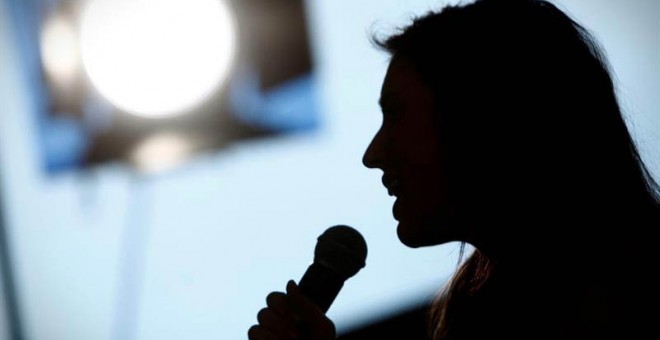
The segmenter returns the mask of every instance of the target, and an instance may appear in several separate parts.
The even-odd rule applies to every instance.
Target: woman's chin
[[[412,226],[408,224],[404,221],[402,222],[400,221],[397,227],[397,235],[401,243],[411,248],[416,248],[431,245],[427,243],[429,240],[424,237],[423,233],[416,230]]]
[[[438,245],[451,242],[455,240],[441,230],[441,227],[435,223],[427,225],[420,223],[408,222],[402,219],[398,224],[397,229],[397,235],[401,243],[411,248],[415,248]]]
[[[417,248],[421,246],[416,238],[411,236],[411,235],[404,230],[406,229],[402,227],[400,222],[397,228],[397,235],[401,243],[411,248]]]

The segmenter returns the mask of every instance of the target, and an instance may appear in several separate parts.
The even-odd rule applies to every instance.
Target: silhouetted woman
[[[590,33],[549,2],[530,0],[483,0],[469,5],[451,6],[419,18],[396,35],[376,42],[393,56],[381,92],[383,123],[363,157],[365,166],[383,170],[383,183],[397,199],[393,208],[399,239],[410,248],[458,241],[471,244],[477,249],[463,264],[433,306],[430,327],[433,339],[636,339],[653,324],[644,310],[655,307],[655,288],[648,276],[657,266],[651,253],[651,231],[660,226],[658,187],[645,168],[625,124],[605,57]],[[276,334],[283,338],[296,333],[281,320],[296,314],[311,326],[315,340],[334,338],[333,323],[308,305],[291,282],[287,288],[288,294],[271,293],[269,307],[260,312],[260,324],[249,331],[253,340],[264,334]]]

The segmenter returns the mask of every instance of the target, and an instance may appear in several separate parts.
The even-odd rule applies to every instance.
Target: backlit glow
[[[47,74],[52,77],[54,81],[66,86],[71,84],[75,79],[79,69],[80,59],[77,33],[71,22],[60,16],[54,15],[45,22],[41,35],[40,44],[42,58]]]
[[[141,171],[147,173],[155,173],[169,170],[181,164],[189,156],[192,151],[192,146],[190,142],[180,135],[169,133],[165,133],[150,137],[137,146],[130,156],[130,161]]]
[[[222,0],[92,0],[83,11],[81,26],[81,45],[83,65],[92,82],[100,93],[116,106],[130,113],[147,117],[164,117],[182,113],[205,100],[225,79],[229,71],[235,48],[235,22],[228,6]]]

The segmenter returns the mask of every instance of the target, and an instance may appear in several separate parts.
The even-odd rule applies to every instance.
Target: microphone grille
[[[344,225],[338,225],[329,228],[322,234],[318,237],[317,242],[314,261],[327,267],[346,279],[350,278],[366,265],[367,247],[366,243],[362,235],[358,231],[351,227]]]

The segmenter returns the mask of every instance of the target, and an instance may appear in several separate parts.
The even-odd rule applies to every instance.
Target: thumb
[[[326,317],[324,312],[310,300],[302,294],[299,288],[293,280],[290,280],[287,284],[286,290],[292,308],[304,323],[300,325],[305,325],[308,327],[302,327],[301,329],[303,336],[302,338],[306,338],[322,340],[327,339],[335,339],[336,335],[336,331],[334,323]]]
[[[312,318],[324,317],[325,315],[321,309],[317,306],[308,298],[302,294],[301,290],[293,280],[289,280],[286,287],[287,295],[289,296],[292,307],[303,319]]]

